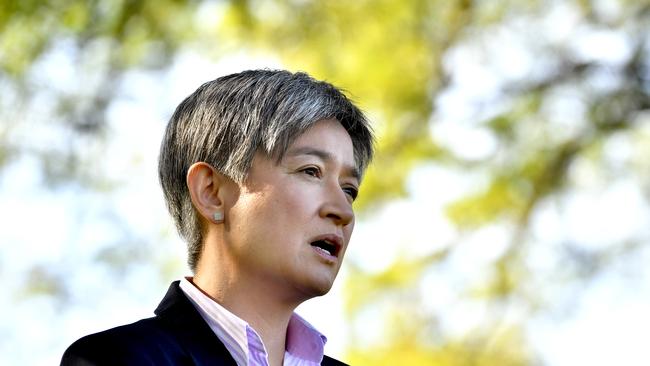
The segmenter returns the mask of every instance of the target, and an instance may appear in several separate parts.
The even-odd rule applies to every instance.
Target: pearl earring
[[[219,211],[217,211],[213,213],[213,218],[216,223],[223,223],[224,219],[224,215],[223,212]]]

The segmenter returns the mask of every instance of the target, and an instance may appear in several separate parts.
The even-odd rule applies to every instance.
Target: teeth
[[[331,255],[332,255],[329,251],[323,248],[317,247],[315,247],[315,249],[320,251],[326,254]]]

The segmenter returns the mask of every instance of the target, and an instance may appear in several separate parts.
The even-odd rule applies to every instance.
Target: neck
[[[255,278],[249,278],[236,270],[236,266],[232,266],[222,260],[216,265],[204,265],[200,262],[192,282],[207,295],[228,310],[248,323],[260,336],[268,353],[269,365],[282,365],[286,344],[286,335],[289,322],[295,308],[300,304],[300,300],[282,296],[282,292]],[[207,253],[203,253],[204,259]]]

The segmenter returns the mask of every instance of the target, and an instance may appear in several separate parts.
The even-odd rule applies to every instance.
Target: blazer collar
[[[181,346],[189,357],[193,360],[196,365],[231,365],[236,366],[236,363],[224,345],[209,327],[195,308],[179,287],[179,281],[174,281],[170,286],[166,294],[154,312],[160,320],[170,328],[176,336]]]

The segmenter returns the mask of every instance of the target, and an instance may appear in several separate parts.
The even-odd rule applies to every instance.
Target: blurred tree
[[[42,146],[12,140],[12,124],[27,120],[26,111],[46,109],[46,122],[70,133],[70,141],[101,140],[104,114],[127,70],[164,68],[181,47],[210,44],[202,50],[214,56],[245,47],[277,54],[290,69],[302,69],[347,89],[372,117],[379,137],[377,160],[366,176],[358,207],[364,211],[410,193],[406,182],[414,168],[433,165],[478,175],[477,184],[461,198],[446,206],[446,215],[456,228],[456,239],[423,256],[401,256],[383,271],[368,271],[352,262],[346,295],[353,339],[349,355],[352,364],[475,365],[516,365],[534,363],[525,336],[526,318],[539,311],[556,311],[574,297],[571,289],[594,278],[601,270],[648,244],[640,232],[595,248],[561,233],[550,239],[532,227],[534,217],[550,212],[561,221],[570,197],[582,189],[603,192],[614,183],[629,179],[647,201],[650,196],[650,168],[648,164],[650,92],[650,2],[645,0],[573,1],[511,0],[480,2],[466,0],[358,1],[219,1],[218,15],[205,22],[208,1],[49,1],[6,1],[0,4],[0,86],[1,90],[0,164],[25,153],[38,154],[50,179],[104,182],[78,160],[93,158],[78,155],[83,146]],[[492,227],[505,227],[510,234],[502,252],[454,290],[455,299],[485,314],[473,328],[457,333],[426,302],[427,276],[449,266],[468,238]],[[62,47],[75,56],[73,68],[91,82],[69,86],[38,78],[43,62]],[[378,343],[365,343],[356,323],[373,313],[387,338]],[[542,267],[535,261],[536,255],[550,255],[556,260]],[[474,155],[466,153],[480,143],[493,147]],[[439,247],[432,238],[422,238],[421,246]],[[623,143],[630,151],[622,158],[616,148]],[[455,132],[460,140],[452,143],[449,131]]]
[[[96,172],[89,171],[87,162],[98,156],[84,156],[91,144],[101,142],[105,133],[107,108],[119,92],[126,72],[138,68],[163,68],[168,65],[178,47],[195,34],[194,19],[199,2],[170,0],[154,1],[88,1],[82,0],[36,1],[7,0],[0,3],[0,86],[3,90],[0,102],[3,123],[0,129],[0,167],[11,157],[24,154],[36,155],[40,159],[48,183],[75,182],[84,185],[105,185],[104,178],[95,176]],[[31,144],[15,130],[21,127],[51,130],[53,136],[64,137],[66,143],[50,144]]]

